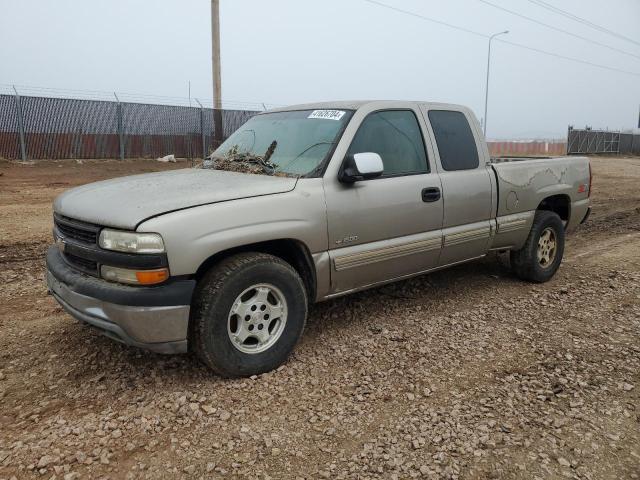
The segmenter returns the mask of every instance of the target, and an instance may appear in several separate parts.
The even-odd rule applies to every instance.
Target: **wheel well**
[[[235,254],[245,252],[256,252],[267,253],[278,257],[290,264],[298,273],[303,280],[308,296],[309,302],[314,302],[316,293],[316,277],[314,263],[308,248],[302,242],[292,239],[278,239],[250,244],[232,248],[217,253],[211,256],[202,263],[195,274],[196,280],[199,281],[206,272],[215,264],[223,259]]]
[[[544,210],[551,211],[557,214],[563,221],[568,222],[570,217],[570,198],[566,195],[563,194],[551,196],[546,198],[538,205],[537,210]]]

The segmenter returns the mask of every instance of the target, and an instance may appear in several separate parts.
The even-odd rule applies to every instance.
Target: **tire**
[[[532,227],[524,246],[519,250],[510,252],[510,259],[512,270],[520,279],[541,284],[551,279],[559,268],[564,253],[565,233],[563,222],[556,213],[550,211],[538,210],[535,215]],[[547,242],[545,247],[545,238]],[[554,247],[550,248],[553,243]]]
[[[204,364],[220,375],[227,377],[239,377],[260,374],[275,369],[285,361],[301,337],[307,318],[307,300],[305,287],[299,275],[290,265],[279,258],[268,254],[254,252],[237,254],[225,259],[210,269],[200,281],[194,293],[189,329],[189,345]]]

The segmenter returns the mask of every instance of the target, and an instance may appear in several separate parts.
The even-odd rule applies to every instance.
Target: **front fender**
[[[197,271],[200,265],[213,255],[232,248],[254,243],[287,238],[302,242],[312,255],[327,250],[327,223],[325,202],[321,179],[301,179],[293,191],[278,194],[266,195],[200,206],[165,214],[148,220],[139,225],[138,231],[153,231],[161,234],[165,243],[171,276],[192,275]]]

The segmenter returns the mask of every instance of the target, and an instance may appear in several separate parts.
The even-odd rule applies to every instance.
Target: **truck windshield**
[[[205,162],[204,168],[210,168],[260,173],[290,175],[308,175],[319,169],[339,138],[353,112],[348,110],[328,110],[307,110],[267,113],[254,116],[235,132],[212,153],[210,163]],[[238,167],[242,163],[255,167],[244,169]]]

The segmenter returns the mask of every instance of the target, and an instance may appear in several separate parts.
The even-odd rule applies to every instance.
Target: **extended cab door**
[[[465,109],[457,110],[437,109],[424,104],[421,108],[428,122],[431,135],[435,142],[444,198],[443,233],[443,247],[439,262],[442,266],[479,257],[486,254],[492,233],[493,190],[495,187],[491,173],[486,165],[486,148],[477,148],[484,143],[473,114]]]
[[[408,107],[399,109],[385,109],[366,112],[358,111],[352,120],[351,131],[357,128],[346,151],[336,152],[340,164],[348,154],[371,152],[379,153],[383,161],[385,171],[381,177],[349,184],[339,183],[336,165],[326,173],[324,179],[328,221],[329,252],[331,261],[331,291],[335,294],[427,270],[437,266],[442,242],[441,228],[443,211],[442,188],[437,171],[429,161],[423,135],[424,122],[418,110]]]

